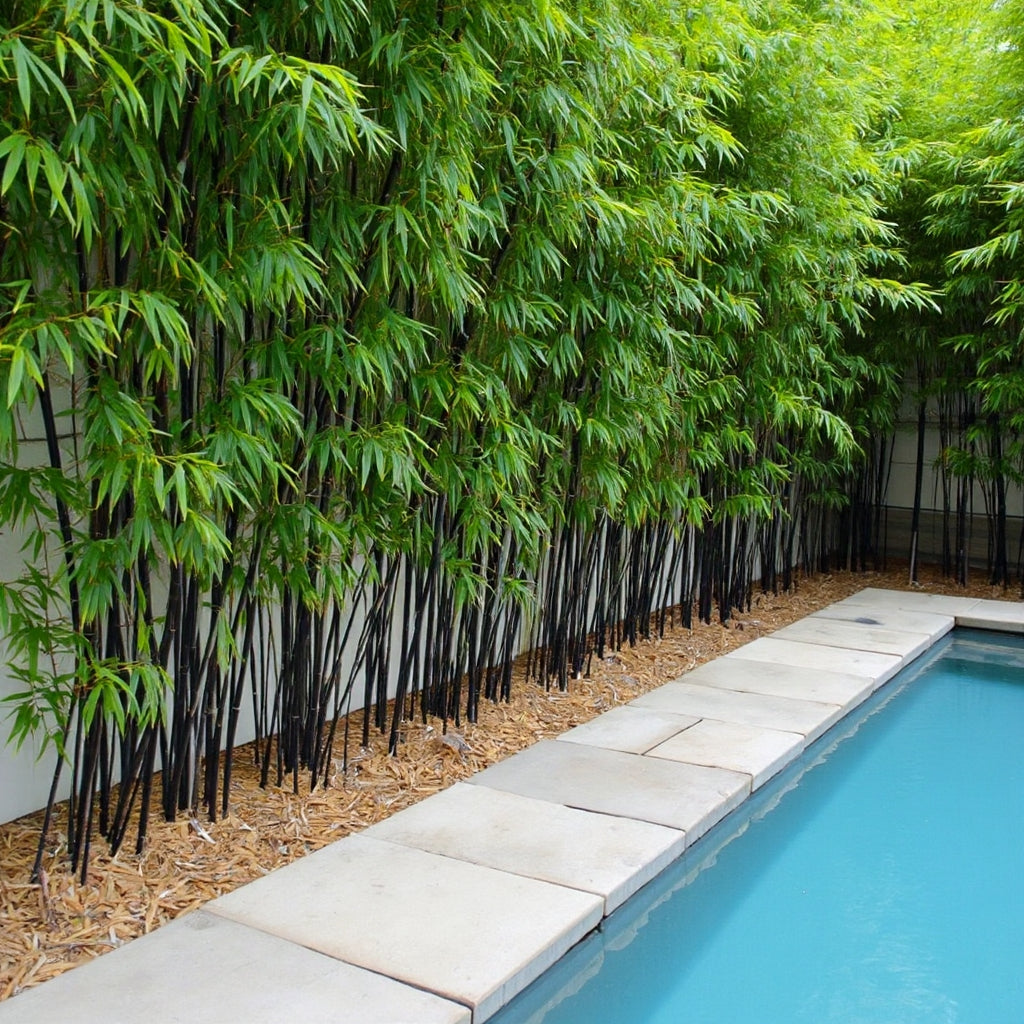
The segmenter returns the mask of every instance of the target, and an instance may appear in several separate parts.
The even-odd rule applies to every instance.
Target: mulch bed
[[[290,788],[259,788],[258,775],[244,749],[235,752],[229,816],[215,822],[184,818],[174,823],[152,822],[144,854],[136,857],[128,841],[115,858],[95,850],[85,885],[66,871],[63,807],[53,825],[40,884],[29,883],[42,816],[33,814],[0,827],[0,1001],[104,953],[270,871],[374,823],[538,741],[559,734],[678,676],[698,665],[868,586],[910,590],[905,569],[882,573],[842,573],[802,579],[791,594],[757,596],[750,611],[727,623],[673,629],[660,640],[643,641],[594,663],[591,677],[573,680],[567,692],[549,691],[517,679],[511,704],[481,703],[478,722],[442,736],[439,724],[408,723],[398,757],[389,757],[384,737],[352,752],[347,775],[338,771],[330,787],[295,795]],[[928,591],[1013,600],[1018,594],[980,584],[961,589],[930,570],[922,573],[922,587]]]

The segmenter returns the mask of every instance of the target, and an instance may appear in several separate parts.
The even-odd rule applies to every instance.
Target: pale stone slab
[[[661,709],[745,725],[798,733],[812,740],[841,718],[842,710],[837,705],[786,697],[712,687],[689,682],[688,674],[677,682],[667,684],[636,699],[633,704],[645,707]]]
[[[905,659],[913,659],[930,647],[933,642],[931,634],[896,631],[868,624],[809,616],[795,623],[777,630],[772,635],[772,639],[797,641],[855,650],[896,655]]]
[[[856,622],[860,624],[877,626],[892,630],[915,633],[923,633],[929,635],[933,641],[942,637],[954,627],[956,621],[954,615],[945,615],[934,612],[911,611],[899,608],[890,608],[870,607],[864,604],[848,604],[842,602],[825,607],[812,614],[809,619],[825,618]]]
[[[873,692],[874,684],[872,678],[769,662],[757,662],[734,659],[720,658],[691,670],[679,681],[719,688],[808,700],[815,702],[836,705],[846,712],[857,706]]]
[[[842,649],[826,645],[792,640],[777,639],[773,636],[758,639],[728,654],[723,658],[761,663],[775,663],[869,677],[876,688],[897,674],[906,659],[896,655],[868,652],[852,649]]]
[[[928,593],[924,591],[900,591],[875,588],[865,588],[850,597],[836,603],[831,607],[841,607],[851,605],[866,605],[880,610],[889,609],[901,609],[957,616],[968,613],[978,603],[978,599]]]
[[[207,904],[209,911],[469,1006],[475,1023],[486,1019],[539,975],[600,922],[604,902],[597,896],[355,834]]]
[[[750,778],[744,774],[714,768],[678,763],[557,740],[543,741],[471,777],[470,783],[587,810],[651,822],[684,831],[687,846],[735,807],[750,793]]]
[[[41,985],[0,1003],[0,1020],[5,1024],[137,1024],[142,1021],[157,1024],[277,1024],[290,1020],[328,1024],[470,1024],[472,1014],[466,1007],[235,922],[200,910]]]
[[[1016,633],[1024,633],[1024,603],[982,599],[976,602],[973,608],[965,613],[957,614],[957,625],[970,628],[990,629]]]
[[[604,901],[604,914],[609,914],[684,852],[684,832],[643,821],[590,812],[487,787],[459,783],[365,830],[363,835],[598,894]]]
[[[805,746],[805,736],[799,733],[786,732],[735,723],[706,719],[654,748],[648,755],[727,769],[746,773],[752,776],[752,788],[757,789],[799,755]]]
[[[632,753],[641,754],[700,720],[696,717],[662,712],[625,705],[609,710],[591,721],[570,730],[559,737],[563,741],[579,743]]]

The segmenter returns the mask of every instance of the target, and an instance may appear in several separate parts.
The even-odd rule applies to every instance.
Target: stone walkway
[[[663,686],[552,741],[544,741],[374,826],[237,890],[112,953],[0,1004],[0,1024],[48,1024],[60,1020],[103,1023],[276,1024],[287,1019],[317,1024],[476,1024],[485,1021],[724,816],[902,668],[956,625],[1024,632],[1024,604],[867,589]]]

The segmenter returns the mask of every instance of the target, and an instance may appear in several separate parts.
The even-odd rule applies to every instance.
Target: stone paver
[[[473,1008],[473,1024],[483,1021],[554,962],[601,921],[603,902],[598,896],[355,834],[207,904],[209,911],[339,959],[397,979]]]
[[[799,755],[805,746],[805,735],[728,722],[706,719],[691,728],[673,737],[651,750],[648,755],[744,772],[752,776],[752,788],[757,789]]]
[[[562,741],[579,743],[632,753],[641,754],[699,721],[698,717],[668,713],[627,705],[611,709],[591,721],[570,730],[559,737]]]
[[[760,663],[742,659],[720,658],[700,666],[686,674],[681,681],[712,687],[799,699],[835,705],[845,712],[853,709],[874,692],[873,678],[770,662]],[[809,740],[820,734],[820,729],[808,735]]]
[[[895,591],[876,588],[865,588],[851,596],[833,604],[831,608],[844,608],[850,605],[866,606],[880,609],[901,609],[957,616],[969,613],[978,602],[976,598],[961,597],[928,593],[921,591]]]
[[[292,1020],[318,1024],[471,1024],[468,1008],[202,910],[185,916],[103,957],[0,1003],[0,1020],[5,1024],[125,1024],[237,1024],[276,1024]]]
[[[871,679],[876,688],[893,677],[907,660],[896,655],[882,654],[852,649],[841,649],[822,644],[791,640],[776,639],[772,636],[758,639],[724,656],[729,659],[781,664],[827,671],[840,671],[845,674],[863,676]]]
[[[809,616],[795,623],[775,631],[771,638],[778,640],[792,640],[854,650],[895,655],[907,659],[916,657],[931,646],[933,639],[929,633],[916,633],[887,629],[883,627],[852,621],[846,621],[822,617]]]
[[[955,617],[950,614],[945,615],[934,612],[910,611],[904,609],[842,603],[828,606],[812,614],[809,619],[827,618],[854,622],[865,625],[875,625],[886,629],[907,632],[928,634],[933,640],[939,639],[955,626]]]
[[[837,705],[745,691],[723,689],[689,682],[688,675],[676,682],[667,684],[636,699],[632,705],[687,714],[745,725],[797,733],[813,740],[839,718],[842,712]]]
[[[957,625],[970,628],[993,629],[1007,632],[1024,633],[1024,602],[1005,602],[993,600],[978,600],[971,609],[957,615]]]
[[[751,781],[747,774],[669,761],[556,740],[543,741],[471,777],[470,783],[588,810],[656,823],[685,831],[687,846],[748,796]]]
[[[682,854],[685,843],[684,832],[643,821],[589,812],[486,787],[459,783],[427,800],[406,809],[365,831],[363,835],[598,894],[604,901],[604,914],[609,913]]]

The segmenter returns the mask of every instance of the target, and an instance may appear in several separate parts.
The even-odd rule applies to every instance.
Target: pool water
[[[1024,1020],[1024,639],[959,630],[890,684],[789,770],[693,847],[682,860],[608,919],[604,926],[495,1017],[492,1024],[921,1024],[1021,1024]]]

